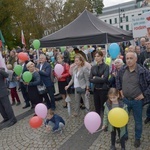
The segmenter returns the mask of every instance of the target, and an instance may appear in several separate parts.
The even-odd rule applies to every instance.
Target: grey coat
[[[0,98],[4,97],[8,95],[8,92],[5,81],[6,79],[7,77],[8,79],[8,73],[6,72],[1,68],[0,69]]]
[[[83,66],[80,70],[79,74],[78,75],[78,80],[81,88],[83,89],[87,87],[89,87],[90,82],[89,81],[89,77],[90,73],[89,75],[89,69],[85,66]],[[73,73],[71,81],[69,82],[69,86],[73,84],[75,75],[76,75],[78,69],[76,66],[73,71]]]

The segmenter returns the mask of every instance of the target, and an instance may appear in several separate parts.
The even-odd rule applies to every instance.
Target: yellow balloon
[[[113,109],[109,111],[108,115],[108,119],[110,123],[112,126],[120,128],[125,126],[128,122],[129,118],[128,114],[124,109],[117,107],[115,108],[113,108]]]

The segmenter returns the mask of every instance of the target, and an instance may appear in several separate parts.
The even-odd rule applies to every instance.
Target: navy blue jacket
[[[58,129],[59,128],[59,124],[60,122],[64,124],[65,126],[65,121],[62,119],[63,118],[58,115],[56,114],[55,113],[51,119],[47,119],[46,122],[48,123],[50,121],[54,123],[55,125],[52,130],[54,131]]]
[[[45,62],[42,67],[42,68],[39,72],[41,79],[41,80],[45,85],[46,87],[53,86],[53,82],[52,82],[50,77],[51,75],[51,69],[52,69],[50,64],[47,62]],[[37,68],[40,69],[40,64],[39,65],[38,63]]]

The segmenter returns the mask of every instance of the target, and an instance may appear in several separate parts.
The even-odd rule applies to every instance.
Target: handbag
[[[77,87],[76,90],[77,93],[80,94],[85,94],[85,90],[86,92],[85,87],[83,90],[81,87]]]
[[[47,90],[45,84],[41,84],[43,85],[39,85],[37,86],[38,92],[40,95],[47,93]]]

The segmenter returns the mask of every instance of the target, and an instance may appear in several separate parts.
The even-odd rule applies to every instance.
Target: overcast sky
[[[106,7],[114,5],[125,2],[131,1],[133,0],[103,0],[104,6],[105,7]]]

